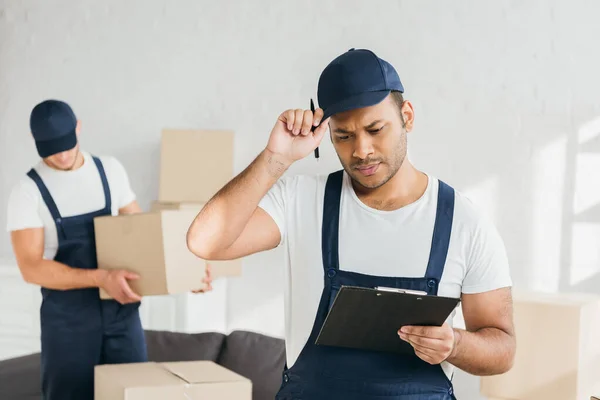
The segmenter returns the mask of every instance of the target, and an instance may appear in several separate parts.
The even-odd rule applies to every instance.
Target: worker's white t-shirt
[[[82,151],[84,162],[80,168],[72,171],[59,171],[48,166],[41,160],[34,168],[48,189],[62,217],[66,217],[83,214],[103,209],[105,205],[103,188],[99,172],[89,152]],[[24,173],[22,178],[13,188],[9,197],[7,211],[7,231],[11,231],[32,228],[44,227],[44,258],[53,259],[57,251],[58,241],[55,223],[47,207],[35,182]],[[99,156],[104,168],[111,193],[112,215],[118,215],[118,210],[133,201],[136,197],[130,186],[129,178],[123,166],[116,158],[109,156]]]
[[[324,284],[321,245],[321,231],[325,188],[327,176],[304,176],[300,175],[281,178],[261,201],[260,205],[274,220],[280,229],[282,237],[281,245],[285,246],[285,331],[287,362],[288,368],[293,365],[310,336]],[[435,177],[429,176],[427,189],[421,198],[411,204],[394,211],[380,211],[367,206],[359,200],[355,193],[348,175],[344,172],[343,188],[341,197],[339,231],[339,269],[371,275],[398,277],[423,277],[427,269],[437,205],[438,181]],[[455,192],[455,210],[447,259],[437,295],[457,298],[463,293],[478,293],[512,285],[504,244],[493,224],[478,212],[470,201],[459,192]],[[445,362],[441,365],[451,378],[454,367]],[[448,322],[452,323],[455,316],[453,312]]]

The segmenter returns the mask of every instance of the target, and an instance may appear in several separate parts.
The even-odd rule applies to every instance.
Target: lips
[[[379,163],[375,164],[367,165],[362,165],[356,168],[361,174],[365,176],[369,176],[375,174],[378,168],[379,164]]]

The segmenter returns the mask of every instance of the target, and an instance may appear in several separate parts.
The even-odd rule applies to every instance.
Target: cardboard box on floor
[[[126,269],[139,274],[140,279],[129,281],[132,289],[143,296],[173,294],[187,292],[197,289],[201,289],[204,285],[202,281],[205,275],[205,265],[203,260],[199,259],[187,248],[186,237],[187,231],[196,214],[193,210],[165,210],[157,212],[150,212],[127,215],[98,217],[94,219],[98,267],[106,269]],[[99,294],[104,300],[111,297],[102,289]]]
[[[171,202],[182,203],[207,202],[220,189],[233,178],[234,152],[234,135],[232,131],[218,130],[163,129],[161,137],[159,187],[158,201],[167,203]]]
[[[593,393],[600,393],[600,296],[581,294],[555,294],[523,292],[514,291],[514,317],[517,339],[517,351],[514,366],[508,373],[500,375],[481,378],[481,392],[485,397],[519,400],[588,400]]]
[[[241,276],[242,272],[242,259],[235,259],[237,260],[217,261],[208,261],[211,266],[211,272],[214,279],[225,277]],[[179,210],[188,212],[192,212],[196,214],[201,210],[205,203],[195,203],[173,202],[168,203],[164,202],[154,201],[151,206],[151,211],[174,210]]]
[[[209,399],[236,400],[252,400],[252,384],[250,380],[223,367],[211,361],[189,361],[184,362],[156,363],[152,362],[144,363],[102,365],[95,367],[95,400],[153,400],[176,399],[199,400]]]

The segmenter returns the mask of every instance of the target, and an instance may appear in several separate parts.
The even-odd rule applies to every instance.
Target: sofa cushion
[[[149,361],[160,362],[183,361],[210,360],[216,362],[226,337],[224,334],[214,332],[204,333],[194,333],[196,334],[165,331],[156,331],[148,330],[145,331],[148,354]]]
[[[0,364],[0,399],[31,400],[41,400],[41,392],[40,353],[4,360]]]
[[[256,333],[243,331],[234,331],[226,338],[222,352],[217,362],[221,365],[251,380],[253,387],[253,400],[273,400],[281,384],[282,374],[285,362],[285,351],[284,340]]]

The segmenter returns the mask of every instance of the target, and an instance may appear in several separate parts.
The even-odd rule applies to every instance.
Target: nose
[[[367,158],[374,153],[373,145],[372,144],[372,140],[369,135],[362,135],[356,135],[354,143],[354,149],[353,156],[356,158],[363,159],[363,160]]]

